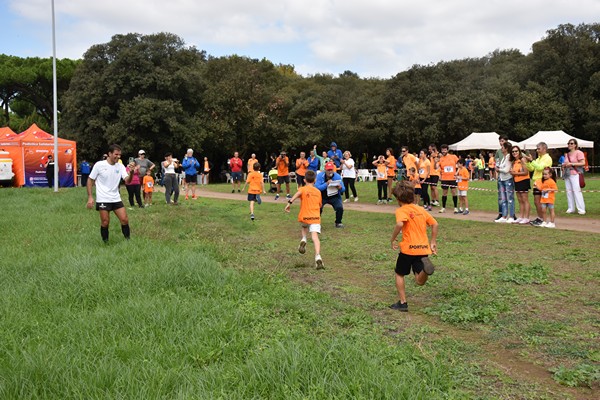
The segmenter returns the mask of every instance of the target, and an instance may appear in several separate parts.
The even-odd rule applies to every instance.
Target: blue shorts
[[[239,182],[242,180],[242,172],[232,172],[231,175],[233,181],[236,182],[236,181]]]

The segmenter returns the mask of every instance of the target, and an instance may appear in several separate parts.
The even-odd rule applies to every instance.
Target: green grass
[[[584,200],[586,204],[587,216],[582,216],[564,213],[567,209],[567,202],[566,193],[558,193],[556,196],[556,212],[558,216],[572,218],[595,218],[600,219],[600,177],[595,176],[592,178],[586,177],[586,186],[585,191],[597,191],[590,193],[584,193]],[[496,182],[484,181],[475,181],[470,183],[468,195],[470,209],[482,211],[497,212],[498,208],[497,201],[497,189]],[[375,204],[377,201],[377,183],[374,181],[370,182],[356,182],[357,193],[360,201]],[[212,184],[207,187],[212,191],[216,191],[224,193],[231,192],[231,184]],[[565,191],[564,180],[559,179],[557,183],[559,190]],[[533,200],[531,190],[529,195],[531,207],[534,211]],[[292,195],[296,190],[296,184],[290,183]],[[515,197],[515,206],[518,214],[519,208],[517,199]],[[442,193],[439,187],[440,203]],[[272,193],[267,196],[274,196]],[[448,203],[451,204],[451,197]]]
[[[0,398],[378,398],[538,398],[569,397],[573,392],[561,392],[561,387],[575,386],[583,398],[598,386],[600,308],[597,235],[440,219],[439,255],[433,258],[438,270],[422,288],[407,280],[407,292],[411,309],[408,315],[387,310],[396,297],[393,281],[394,253],[387,243],[393,227],[393,206],[388,214],[345,212],[346,230],[333,230],[333,212],[329,206],[323,214],[322,250],[326,271],[314,271],[310,242],[306,256],[297,255],[299,232],[294,205],[291,215],[283,213],[283,204],[265,203],[256,209],[256,222],[249,221],[247,202],[200,199],[173,208],[162,204],[163,197],[157,192],[153,208],[129,211],[133,240],[125,242],[113,215],[109,245],[101,244],[97,212],[85,209],[84,189],[62,190],[58,195],[45,190],[1,189],[2,214],[0,244],[2,250],[0,308]],[[496,368],[509,355],[546,370],[558,387],[548,387],[548,382],[523,377],[511,364]],[[368,199],[371,182],[358,189]],[[490,350],[504,356],[490,359]],[[228,191],[226,185],[212,185],[219,190]]]

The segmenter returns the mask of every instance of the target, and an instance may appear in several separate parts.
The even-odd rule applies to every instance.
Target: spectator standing
[[[301,152],[299,157],[296,161],[296,181],[298,185],[298,187],[300,187],[304,186],[305,182],[305,176],[309,165],[309,161],[306,159],[306,155],[305,152]]]
[[[317,154],[315,149],[314,149],[310,151],[310,156],[308,160],[309,164],[307,169],[315,172],[318,172],[320,168],[320,158]]]
[[[532,155],[528,154],[525,154],[525,158],[527,162],[526,166],[529,171],[533,173],[531,178],[532,182],[542,179],[543,169],[552,167],[552,158],[547,152],[547,145],[545,142],[541,142],[536,145],[537,158],[534,160]],[[534,220],[529,223],[535,226],[539,226],[543,223],[543,218],[541,202],[541,191],[534,186],[533,193],[537,216],[538,217]]]
[[[171,204],[171,194],[174,192],[173,205],[178,205],[179,191],[179,186],[177,178],[176,169],[179,165],[178,161],[172,157],[172,152],[165,153],[165,161],[163,161],[162,165],[164,169],[164,176],[163,180],[165,188],[165,196],[166,204],[169,205]]]
[[[431,211],[431,202],[428,190],[430,183],[431,162],[428,158],[426,149],[422,149],[419,154],[419,170],[418,168],[419,179],[421,183],[421,194],[423,201],[423,206],[429,211]]]
[[[52,155],[48,155],[47,160],[44,166],[45,166],[46,171],[45,172],[48,185],[49,188],[53,188],[54,184],[54,175],[55,163],[54,159]]]
[[[188,149],[183,161],[182,166],[185,173],[185,199],[188,200],[189,198],[190,184],[192,191],[192,199],[196,199],[196,185],[198,177],[197,176],[198,171],[200,168],[200,164],[197,159],[193,155],[193,149]]]
[[[345,188],[341,176],[335,172],[335,164],[332,162],[328,162],[325,166],[325,171],[318,174],[316,179],[315,186],[322,194],[321,214],[325,204],[330,204],[334,208],[336,216],[335,221],[335,228],[344,228],[342,221],[344,210],[341,195],[345,190]]]
[[[416,156],[410,153],[408,147],[406,146],[402,146],[401,151],[401,157],[404,167],[407,172],[412,168],[418,169],[418,160]],[[388,186],[390,190],[389,196],[392,196],[391,189],[392,188]]]
[[[478,176],[478,180],[484,180],[484,174],[486,166],[485,159],[482,153],[480,153],[478,158],[477,160]]]
[[[564,156],[564,160],[561,165],[565,182],[568,206],[566,213],[574,213],[576,208],[579,215],[583,215],[586,214],[585,204],[579,181],[579,173],[582,173],[585,165],[585,158],[583,152],[578,149],[578,143],[576,139],[570,139],[568,142],[568,151]]]
[[[254,171],[253,166],[258,161],[256,158],[256,154],[254,153],[252,153],[250,159],[248,159],[247,164],[247,170],[248,174],[249,174]]]
[[[126,188],[128,193],[128,198],[130,206],[130,211],[135,205],[134,196],[139,208],[143,208],[143,205],[140,193],[141,189],[141,179],[139,171],[139,166],[134,164],[133,171],[131,171],[131,167],[127,165],[126,170],[127,174],[131,176],[130,181],[125,183]]]
[[[279,156],[276,160],[277,174],[277,192],[275,198],[275,200],[279,199],[281,191],[281,186],[284,182],[286,186],[286,198],[291,199],[290,190],[289,163],[289,159],[285,151],[281,151]]]
[[[140,149],[138,152],[138,158],[134,159],[135,164],[140,167],[139,168],[139,174],[142,178],[146,175],[146,171],[148,170],[153,171],[155,168],[155,164],[148,159],[146,158],[146,154],[144,150]]]
[[[495,160],[501,160],[503,156],[502,149],[505,142],[508,141],[508,137],[505,135],[500,135],[498,139],[500,148],[495,152]],[[496,218],[496,220],[500,219],[502,216],[501,202],[500,193],[500,185],[499,180],[497,180],[498,202],[498,215]]]
[[[203,161],[202,170],[202,174],[201,178],[203,186],[204,185],[208,185],[210,172],[213,168],[213,164],[208,160],[208,157],[204,157]]]
[[[391,188],[393,187],[393,183],[396,177],[396,159],[394,156],[392,148],[386,148],[386,160],[385,162],[387,170],[387,187],[390,188],[388,195],[387,201],[391,203],[392,199]]]
[[[538,226],[550,228],[555,228],[555,211],[554,206],[556,193],[558,189],[555,181],[555,177],[551,168],[552,167],[547,167],[543,170],[542,179],[536,181],[535,186],[541,193],[541,198],[540,202],[542,210],[542,216],[543,222]],[[549,213],[550,221],[547,221]]]
[[[439,211],[439,213],[444,213],[447,201],[448,188],[451,190],[454,207],[454,212],[457,213],[458,209],[457,184],[455,179],[456,165],[458,158],[453,154],[448,153],[448,145],[444,144],[441,147],[441,156],[438,163],[440,169],[442,188],[442,207]]]
[[[494,221],[496,222],[501,223],[512,223],[516,222],[515,218],[513,217],[515,213],[514,204],[514,181],[511,173],[513,160],[510,153],[512,148],[511,142],[503,142],[502,151],[503,156],[499,163],[496,164],[496,168],[498,173],[498,178],[500,194],[500,205],[502,212],[502,217]]]
[[[493,181],[497,179],[495,166],[496,168],[496,160],[493,153],[491,151],[489,154],[488,165],[490,176],[490,181]]]
[[[242,172],[243,162],[241,158],[239,158],[239,153],[234,151],[234,156],[229,161],[229,167],[231,172],[232,184],[232,193],[235,193],[235,188],[237,183],[237,189],[239,194],[241,192],[240,187],[241,189]]]
[[[429,158],[431,165],[429,184],[431,188],[431,206],[439,206],[438,188],[438,184],[440,176],[439,161],[439,154],[437,148],[435,144],[430,144],[428,148],[429,152]]]
[[[320,171],[324,171],[325,169],[325,165],[329,162],[331,161],[328,155],[327,156],[327,152],[323,151],[325,152],[322,152],[321,162]]]
[[[457,183],[459,200],[459,214],[468,215],[469,213],[469,207],[467,195],[468,195],[469,177],[469,172],[467,169],[463,160],[457,160],[457,166],[456,179]]]
[[[341,150],[337,148],[337,146],[336,142],[331,142],[330,146],[330,150],[327,153],[329,160],[333,162],[336,168],[336,170],[339,170],[341,165],[341,161],[343,157],[342,151]]]
[[[356,174],[355,163],[351,156],[350,151],[345,151],[343,155],[343,159],[341,161],[341,167],[343,182],[346,188],[345,195],[345,203],[349,201],[349,198],[354,198],[354,201],[357,202],[358,198],[355,186]],[[350,191],[352,191],[352,195],[350,195]]]
[[[152,204],[152,196],[154,189],[154,179],[152,176],[152,172],[148,169],[143,179],[143,181],[144,203],[145,207],[151,206]]]
[[[387,199],[387,182],[388,184],[387,175],[387,168],[385,164],[385,158],[383,155],[379,155],[379,157],[372,163],[376,170],[376,176],[378,192],[378,200],[377,204],[384,204]]]
[[[522,157],[520,148],[513,144],[511,151],[511,155],[514,161],[513,162],[511,171],[510,171],[515,183],[515,191],[517,199],[519,203],[520,217],[514,222],[525,225],[529,224],[530,210],[530,206],[528,198],[528,194],[531,187],[530,186],[529,173],[525,165],[526,161]]]
[[[80,164],[81,180],[81,185],[82,187],[86,187],[88,178],[91,171],[91,166],[88,161],[84,158],[81,164]]]

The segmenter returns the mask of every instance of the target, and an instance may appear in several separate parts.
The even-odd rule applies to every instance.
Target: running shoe
[[[276,194],[274,200],[278,200],[280,196],[278,195],[280,194]]]
[[[500,218],[495,220],[494,222],[499,223],[505,223],[509,220],[506,218],[502,217]]]
[[[445,212],[445,208],[441,208],[438,212],[440,213],[444,213]]]
[[[253,222],[255,220],[255,216],[252,212],[250,215],[250,218]]]
[[[548,228],[553,228],[557,227],[554,225],[556,224],[552,222],[548,222],[545,227]]]
[[[259,194],[258,196],[257,194],[256,199],[257,204],[260,204],[258,205],[262,204],[262,200]]]
[[[389,306],[389,308],[403,312],[407,312],[408,310],[408,304],[406,303],[402,303],[399,301]]]
[[[421,259],[423,263],[423,269],[427,275],[431,275],[434,273],[435,269],[435,268],[431,260],[428,256],[424,256],[426,257],[422,257]]]
[[[459,214],[463,212],[457,208],[454,208],[454,214]]]
[[[316,255],[315,257],[315,261],[316,269],[324,269],[324,264],[322,259],[320,255]]]
[[[349,199],[346,199],[342,202],[344,203],[348,203]]]
[[[355,197],[354,200],[354,202],[358,202],[358,197]]]
[[[306,239],[302,239],[298,248],[299,253],[301,254],[305,254],[306,250],[306,245],[307,243]]]
[[[543,227],[547,227],[547,222],[545,221],[543,222],[539,225],[537,226]]]
[[[506,222],[507,223],[512,224],[513,222],[514,224],[516,220],[512,217],[511,217],[507,219]]]
[[[463,212],[463,215],[468,215],[469,214],[469,210],[467,209],[466,208]]]
[[[526,225],[530,223],[530,220],[526,218],[522,219],[519,223],[519,224]]]

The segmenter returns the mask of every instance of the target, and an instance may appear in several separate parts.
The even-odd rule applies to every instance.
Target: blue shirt
[[[197,174],[197,169],[201,167],[198,161],[195,157],[187,157],[183,159],[182,167],[186,175],[192,176]]]
[[[89,175],[91,171],[91,167],[89,163],[87,161],[83,161],[80,166],[81,174],[87,174]]]
[[[308,162],[309,160],[309,163],[308,170],[312,170],[312,171],[316,172],[319,170],[320,160],[319,162],[319,157],[315,156],[316,157],[309,157]]]
[[[341,160],[343,156],[341,150],[337,149],[335,151],[331,150],[328,151],[327,154],[331,161],[333,161],[337,168],[339,168],[341,164]],[[336,158],[333,157],[336,156]]]
[[[323,197],[328,197],[326,192],[328,184],[328,181],[326,181],[326,174],[324,171],[318,173],[315,183],[315,187],[322,192]],[[345,186],[341,177],[338,173],[334,173],[330,180],[336,181],[340,181],[341,189],[337,195],[340,195],[345,192]]]

